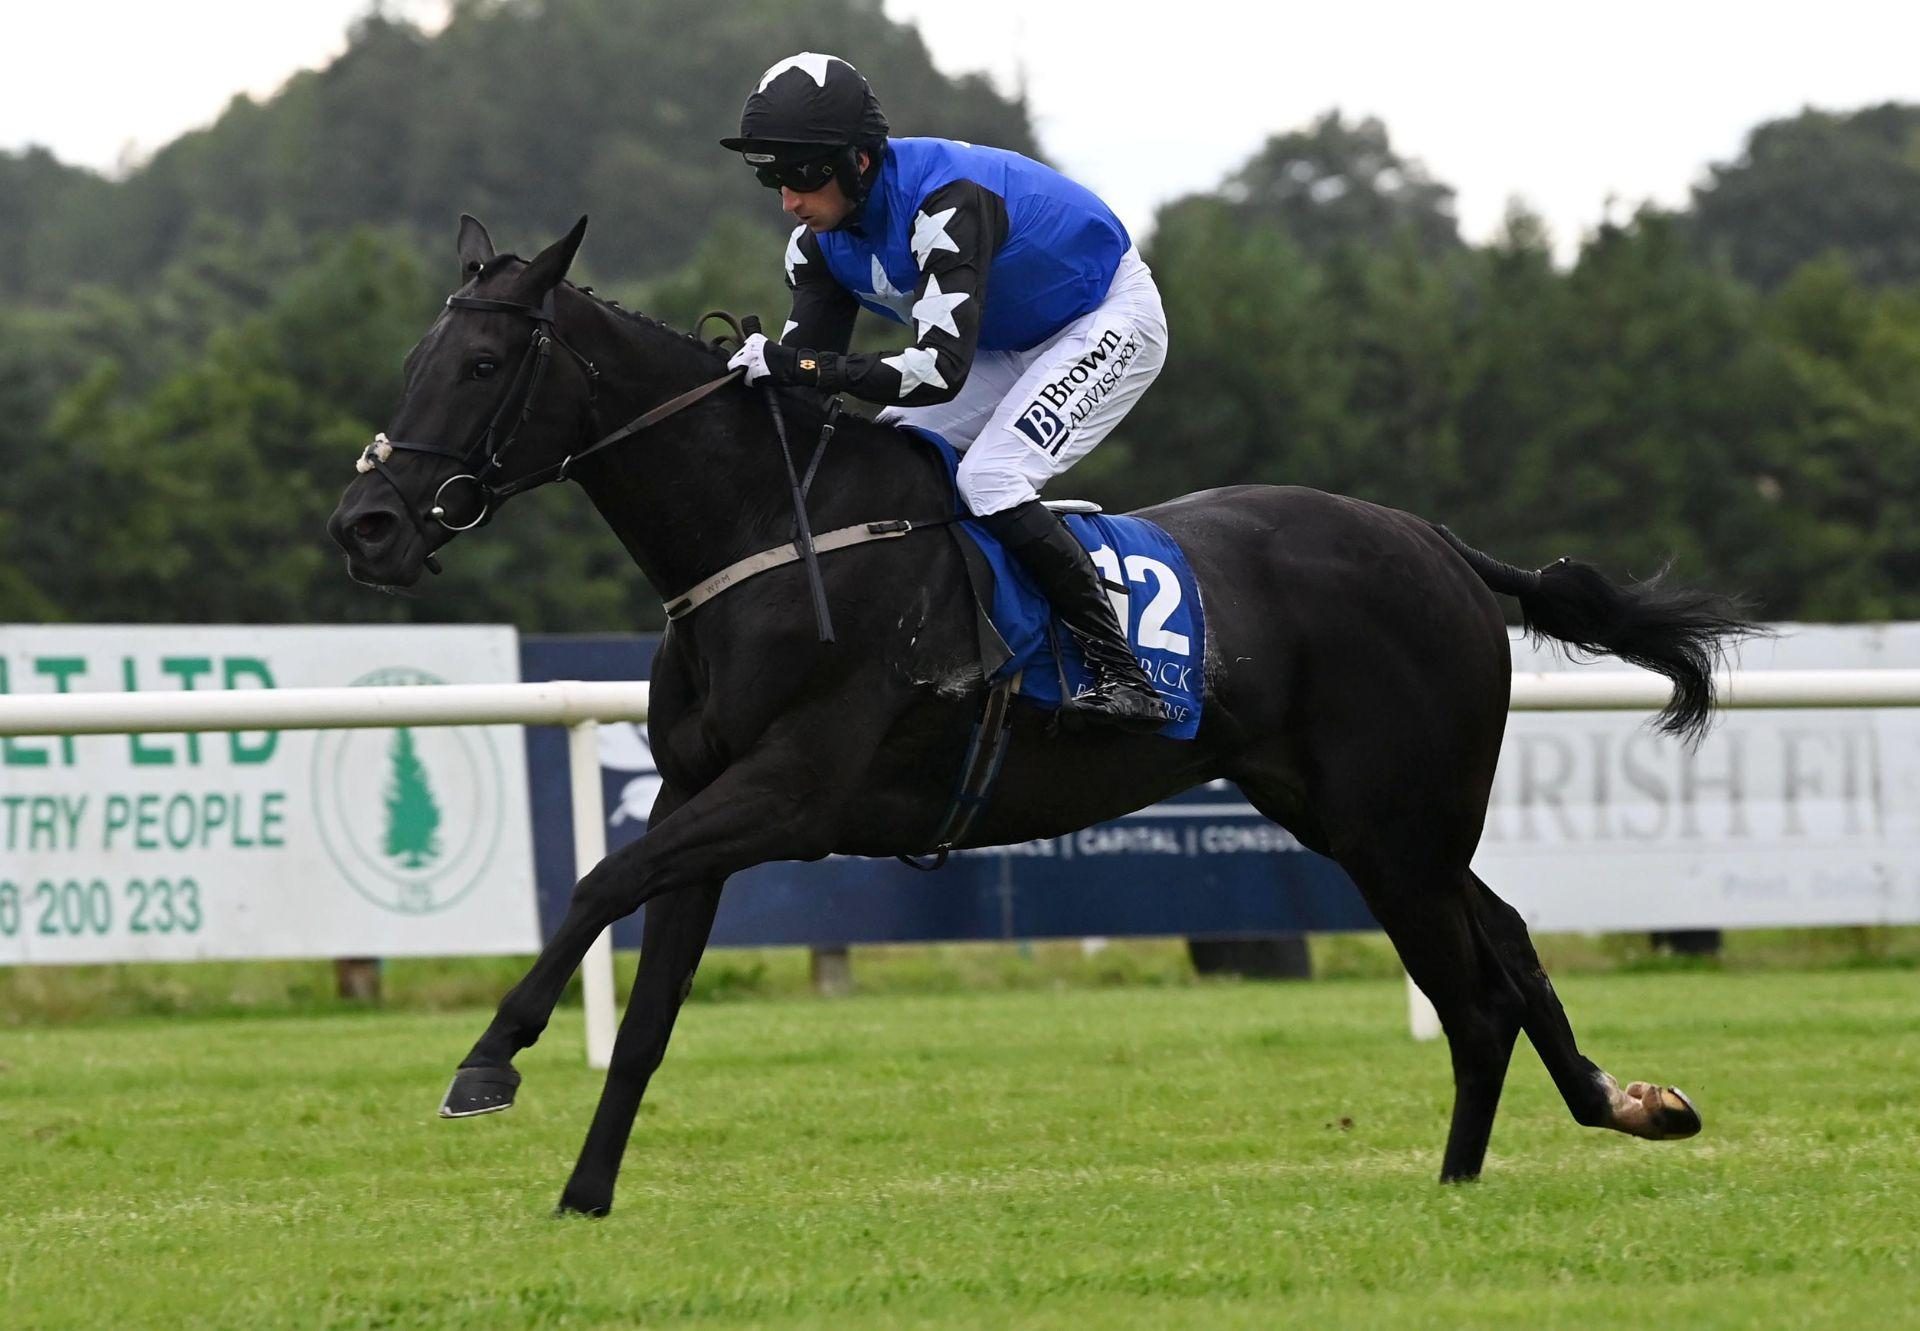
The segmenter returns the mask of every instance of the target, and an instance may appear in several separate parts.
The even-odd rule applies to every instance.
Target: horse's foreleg
[[[581,886],[581,892],[615,891],[628,910],[650,900],[647,946],[662,954],[659,968],[643,949],[640,983],[647,995],[671,989],[664,1002],[643,1001],[638,989],[619,1034],[607,1086],[575,1172],[562,1197],[559,1211],[604,1215],[610,1208],[618,1165],[644,1085],[663,1051],[682,989],[690,978],[711,923],[720,883],[733,873],[770,860],[821,858],[835,846],[846,805],[886,726],[881,716],[851,724],[831,708],[809,717],[795,717],[679,808],[660,828],[607,860]],[[697,906],[668,899],[668,894],[699,899]]]
[[[1701,1130],[1701,1118],[1689,1099],[1679,1089],[1635,1081],[1624,1088],[1579,1051],[1565,1011],[1538,958],[1522,917],[1473,874],[1475,910],[1503,966],[1524,999],[1523,1026],[1576,1121],[1584,1126],[1608,1128],[1652,1140],[1688,1138]]]
[[[462,1061],[440,1107],[441,1117],[467,1117],[503,1110],[511,1106],[520,1081],[511,1061],[521,1050],[534,1044],[543,1032],[568,981],[601,931],[639,906],[616,890],[607,890],[609,876],[601,871],[620,857],[616,855],[589,870],[576,886],[563,919],[525,976],[504,997],[487,1029]],[[684,799],[670,784],[663,785],[650,816],[647,837],[654,835]]]
[[[898,701],[880,682],[853,681],[841,692],[784,715],[745,753],[705,786],[653,821],[644,837],[607,857],[580,881],[562,927],[522,984],[501,1004],[501,1011],[457,1078],[500,1078],[512,1069],[503,1060],[538,1033],[565,981],[601,928],[654,899],[674,893],[711,897],[731,874],[770,860],[822,858],[838,844],[847,807],[897,711]],[[570,1187],[563,1209],[603,1214],[610,1205],[614,1175],[640,1092],[670,1028],[672,1016],[636,1002],[622,1026],[606,1096],[582,1157],[579,1192]],[[683,984],[697,960],[713,915],[710,900],[697,910],[679,903],[666,907],[659,945],[668,960],[659,969],[643,958],[641,985]],[[848,696],[859,697],[861,708],[847,707]]]
[[[654,898],[647,907],[640,967],[613,1051],[611,1065],[593,1121],[573,1173],[558,1204],[560,1212],[605,1215],[610,1207],[614,1185],[633,1122],[651,1076],[663,1059],[677,1015],[687,995],[711,930],[722,886],[718,883],[692,886]]]

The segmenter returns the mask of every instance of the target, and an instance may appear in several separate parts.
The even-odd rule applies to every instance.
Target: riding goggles
[[[773,154],[751,153],[742,154],[752,167],[760,184],[771,189],[787,188],[797,193],[811,193],[824,187],[835,175],[839,162],[839,152],[797,160],[777,157]]]

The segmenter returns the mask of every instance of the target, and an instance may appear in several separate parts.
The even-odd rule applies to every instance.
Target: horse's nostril
[[[361,515],[351,525],[350,530],[355,539],[363,545],[370,546],[380,543],[392,530],[395,520],[391,514],[375,511]]]

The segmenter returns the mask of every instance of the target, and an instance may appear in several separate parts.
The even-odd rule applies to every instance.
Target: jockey
[[[884,404],[881,421],[918,425],[941,434],[959,451],[959,496],[1033,576],[1084,653],[1093,682],[1069,705],[1082,716],[1133,731],[1155,731],[1170,717],[1131,650],[1100,574],[1080,544],[1037,493],[1110,433],[1163,367],[1167,332],[1158,289],[1123,225],[1094,193],[1020,154],[937,138],[889,138],[889,126],[865,77],[840,58],[806,51],[772,65],[744,106],[740,135],[721,144],[740,153],[798,222],[784,252],[792,309],[778,342],[753,334],[730,362],[753,382],[800,385]],[[862,307],[910,327],[914,341],[899,353],[848,353],[856,315]]]

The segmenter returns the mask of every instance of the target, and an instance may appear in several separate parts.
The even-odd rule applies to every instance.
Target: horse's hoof
[[[565,1192],[553,1212],[555,1219],[565,1219],[577,1217],[603,1218],[610,1214],[611,1206],[610,1200],[590,1200],[575,1196],[572,1191]]]
[[[440,1117],[449,1119],[470,1117],[503,1111],[511,1107],[521,1080],[520,1074],[512,1066],[500,1067],[465,1067],[457,1069],[439,1108]]]
[[[1626,1087],[1626,1096],[1639,1103],[1645,1114],[1637,1134],[1649,1140],[1679,1140],[1697,1135],[1702,1129],[1702,1120],[1690,1098],[1676,1087],[1659,1087],[1649,1083],[1635,1082]]]

